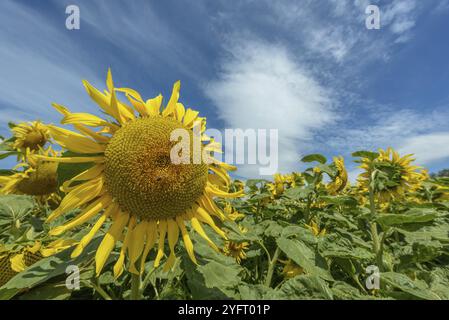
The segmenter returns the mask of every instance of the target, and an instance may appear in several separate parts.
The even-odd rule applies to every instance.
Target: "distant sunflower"
[[[39,121],[32,121],[34,122],[22,123],[14,126],[11,130],[13,133],[13,139],[12,148],[19,151],[24,152],[28,149],[32,151],[35,151],[43,147],[48,142],[49,138],[49,132],[47,126],[43,124]]]
[[[72,246],[76,241],[69,239],[59,239],[44,246],[40,241],[36,241],[33,246],[15,248],[13,249],[7,249],[6,246],[0,246],[0,287],[6,283],[16,275],[37,262],[46,257],[48,257],[58,253]]]
[[[285,265],[284,266],[282,270],[282,275],[285,277],[283,278],[290,279],[295,277],[298,275],[304,274],[304,269],[299,266],[294,262],[290,259],[289,259],[286,261],[280,260],[281,263]]]
[[[348,174],[344,164],[344,158],[342,157],[334,157],[334,164],[337,171],[337,173],[332,182],[329,183],[326,187],[328,191],[331,195],[334,195],[344,190],[348,183]]]
[[[413,192],[419,189],[424,179],[425,174],[424,170],[420,172],[416,171],[421,168],[410,164],[415,160],[411,154],[402,157],[395,151],[391,147],[386,150],[379,149],[379,156],[373,160],[366,158],[362,158],[362,163],[360,167],[366,171],[359,175],[358,182],[361,188],[367,192],[371,178],[374,172],[376,179],[373,190],[381,202],[387,202],[394,198],[403,197],[406,192]]]
[[[276,173],[273,177],[273,182],[267,183],[268,190],[269,190],[274,198],[278,198],[279,197],[283,194],[285,190],[291,187],[295,187],[297,185],[297,181],[300,177],[301,176],[297,173],[287,174],[282,174]]]
[[[216,250],[216,246],[204,232],[203,223],[209,225],[216,233],[225,238],[225,233],[214,223],[213,216],[223,220],[227,218],[214,202],[213,197],[233,198],[243,195],[243,191],[234,194],[222,190],[230,185],[230,179],[227,172],[236,168],[216,160],[210,163],[202,161],[197,163],[191,154],[189,163],[174,164],[171,160],[171,151],[176,142],[171,140],[171,133],[177,129],[186,129],[193,141],[194,129],[199,127],[202,142],[200,148],[208,154],[222,150],[221,146],[205,135],[206,123],[205,118],[200,118],[197,111],[186,109],[179,101],[180,81],[176,82],[166,107],[161,110],[162,96],[144,101],[137,91],[126,88],[114,88],[110,70],[107,77],[107,89],[103,94],[87,82],[83,82],[90,96],[112,120],[104,119],[85,113],[72,113],[65,107],[53,103],[56,109],[64,115],[62,124],[73,124],[80,134],[51,125],[49,129],[52,138],[64,148],[76,153],[73,157],[57,158],[43,157],[47,160],[68,163],[95,163],[92,167],[67,182],[64,189],[68,192],[57,209],[47,219],[51,221],[77,207],[83,208],[82,212],[69,222],[50,231],[50,235],[58,235],[83,224],[98,216],[97,220],[72,253],[72,257],[77,257],[109,218],[113,222],[96,251],[96,274],[99,275],[117,242],[124,237],[119,256],[113,268],[116,277],[123,273],[126,252],[129,260],[128,270],[135,274],[142,273],[149,252],[157,242],[157,252],[154,263],[157,268],[164,256],[165,239],[167,238],[170,252],[163,269],[170,270],[175,261],[175,247],[181,232],[185,248],[192,261],[196,263],[193,245],[186,227],[186,222]],[[132,107],[118,100],[117,92],[125,93]],[[87,127],[99,127],[99,132]]]
[[[57,188],[57,172],[58,164],[54,162],[44,161],[35,158],[33,155],[54,156],[59,155],[50,147],[45,150],[41,149],[37,151],[27,151],[27,155],[15,168],[21,168],[22,171],[11,174],[13,175],[0,176],[0,194],[21,194],[34,196],[41,203],[48,203],[48,201],[58,201]]]
[[[310,224],[305,224],[305,225],[308,229],[312,231],[313,235],[317,237],[326,235],[326,231],[327,232],[325,228],[321,229],[317,223],[313,221],[311,221]]]

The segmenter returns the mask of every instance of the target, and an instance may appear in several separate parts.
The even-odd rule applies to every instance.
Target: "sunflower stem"
[[[265,282],[265,286],[270,287],[274,271],[275,266],[277,261],[280,254],[280,249],[281,248],[277,247],[273,255],[273,257],[271,261],[269,261],[269,263],[266,280]]]
[[[375,254],[376,258],[376,261],[380,270],[382,270],[383,264],[383,260],[382,255],[383,253],[381,249],[381,245],[379,240],[379,236],[377,227],[377,223],[374,221],[370,223],[370,228],[373,244],[373,250]],[[372,185],[372,181],[370,181],[369,192],[370,209],[372,217],[373,219],[376,215],[376,210],[374,196],[374,191]]]
[[[133,273],[131,275],[131,289],[130,300],[140,300],[141,298],[141,291],[140,289],[141,279],[140,275],[137,275]]]

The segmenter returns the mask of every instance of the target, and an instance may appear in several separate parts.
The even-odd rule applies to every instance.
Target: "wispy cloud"
[[[2,72],[0,79],[0,123],[3,131],[7,121],[21,121],[39,118],[46,121],[55,121],[58,117],[51,109],[50,103],[56,101],[62,103],[73,103],[82,111],[89,98],[83,98],[81,80],[86,77],[95,78],[77,54],[77,49],[64,26],[64,19],[59,26],[55,25],[39,12],[13,1],[3,1],[0,13],[0,37],[3,43],[0,49],[0,68]]]
[[[228,46],[228,57],[223,59],[220,72],[218,78],[204,86],[204,91],[218,108],[219,112],[227,127],[246,129],[279,129],[279,135],[280,143],[279,150],[281,170],[286,171],[296,168],[299,160],[299,153],[306,152],[315,132],[320,128],[336,120],[336,115],[332,109],[329,94],[324,87],[314,80],[307,70],[296,62],[286,48],[278,44],[272,44],[251,40],[243,39]],[[252,170],[248,168],[243,170]]]

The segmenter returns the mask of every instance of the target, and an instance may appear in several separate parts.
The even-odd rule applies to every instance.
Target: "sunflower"
[[[419,189],[424,179],[425,171],[420,172],[416,171],[421,167],[410,165],[414,160],[411,154],[402,157],[395,151],[391,147],[386,150],[379,149],[379,156],[372,160],[368,158],[362,158],[362,163],[360,167],[366,171],[359,175],[358,181],[361,187],[367,192],[372,178],[374,177],[373,190],[380,202],[387,202],[395,198],[399,198],[404,196],[406,192],[413,192]]]
[[[56,192],[57,190],[57,172],[58,164],[54,162],[42,161],[37,159],[32,155],[55,156],[59,155],[50,147],[44,150],[42,148],[37,151],[31,151],[28,149],[25,156],[22,160],[15,168],[22,168],[22,171],[5,176],[0,176],[0,194],[21,194],[33,196],[41,203],[47,203],[50,201],[56,202],[60,199]]]
[[[0,287],[6,283],[17,274],[44,258],[58,253],[72,246],[76,241],[69,239],[60,239],[55,241],[54,241],[45,246],[39,241],[37,241],[31,246],[12,249],[8,250],[5,245],[0,247]]]
[[[46,160],[68,163],[93,163],[93,166],[66,182],[64,190],[68,192],[57,209],[46,220],[50,222],[78,206],[84,210],[69,222],[51,230],[49,234],[57,236],[85,223],[97,216],[97,220],[72,253],[72,257],[77,257],[108,219],[113,221],[96,252],[96,275],[100,274],[111,252],[124,234],[119,256],[113,269],[116,278],[124,271],[126,252],[129,262],[127,269],[137,275],[143,272],[146,258],[157,241],[157,252],[153,266],[158,267],[165,253],[165,239],[168,238],[169,255],[163,268],[167,271],[172,268],[176,259],[175,248],[181,233],[185,248],[191,260],[196,263],[193,245],[186,227],[186,221],[214,250],[219,250],[203,230],[203,224],[207,224],[221,237],[226,238],[225,233],[217,225],[213,217],[223,220],[228,219],[214,202],[213,197],[232,198],[242,196],[244,192],[229,193],[222,190],[230,185],[228,171],[236,168],[211,158],[213,152],[221,152],[221,146],[205,135],[206,125],[205,118],[200,118],[197,111],[187,109],[179,102],[180,82],[174,84],[171,96],[166,106],[162,108],[162,95],[145,101],[135,90],[126,88],[114,88],[112,77],[109,69],[106,83],[107,89],[103,94],[86,81],[83,82],[88,94],[111,119],[103,119],[89,113],[72,113],[66,108],[57,104],[52,104],[64,117],[61,124],[72,124],[79,133],[52,125],[48,126],[52,138],[64,148],[74,153],[71,157],[56,158],[40,157]],[[175,163],[171,156],[177,142],[172,140],[171,133],[180,130],[188,133],[190,140],[200,139],[201,154],[209,155],[205,161],[194,161],[198,153],[190,154],[187,162]],[[124,93],[131,105],[126,104],[118,99],[117,93]]]
[[[273,177],[273,182],[267,183],[268,190],[269,190],[274,198],[278,198],[279,197],[283,194],[286,189],[293,187],[295,187],[300,176],[298,173],[287,174],[283,175],[283,174],[276,173]]]
[[[332,182],[329,183],[326,187],[326,188],[331,195],[335,195],[343,190],[344,190],[347,185],[348,181],[348,174],[345,167],[344,162],[344,158],[342,157],[335,157],[333,158],[335,167],[337,171],[337,173]]]
[[[294,262],[290,259],[289,259],[286,261],[280,260],[281,263],[285,265],[284,266],[282,270],[282,275],[283,273],[284,278],[289,279],[296,277],[298,275],[304,274],[304,269],[299,266]]]
[[[224,213],[226,214],[229,219],[235,222],[240,220],[244,218],[245,216],[246,215],[239,212],[228,202],[225,205],[224,209]]]
[[[19,151],[23,153],[28,149],[35,151],[45,146],[49,139],[49,132],[47,126],[43,124],[39,121],[32,121],[34,122],[22,123],[14,126],[11,130],[13,134],[13,139],[12,148]]]
[[[305,225],[308,229],[312,231],[313,235],[317,237],[320,236],[324,236],[326,233],[327,232],[325,228],[321,229],[320,228],[318,224],[312,220],[310,223],[311,224],[305,224]]]

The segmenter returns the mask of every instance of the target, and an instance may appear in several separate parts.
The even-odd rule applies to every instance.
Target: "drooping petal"
[[[182,236],[185,247],[188,254],[191,260],[196,264],[197,264],[196,258],[195,257],[193,248],[193,244],[185,227],[183,219],[179,216],[177,218],[176,216],[176,221],[181,231]]]
[[[125,253],[129,244],[131,237],[132,232],[135,227],[136,223],[136,218],[133,216],[131,216],[125,238],[123,242],[119,257],[115,264],[113,268],[113,273],[115,278],[117,278],[123,273],[124,267]]]
[[[103,268],[110,254],[116,243],[120,238],[125,227],[129,219],[129,215],[121,212],[117,215],[117,219],[113,223],[109,230],[104,237],[99,247],[96,252],[96,258],[95,256],[96,266],[96,275],[98,276]]]
[[[166,262],[164,267],[164,271],[167,271],[173,267],[176,258],[175,253],[175,246],[178,240],[179,236],[179,231],[177,223],[172,219],[167,219],[167,233],[169,248],[170,250],[170,254]]]
[[[148,221],[147,223],[146,236],[146,242],[144,250],[141,259],[140,271],[141,275],[144,271],[145,267],[145,261],[147,257],[149,252],[153,247],[156,241],[158,233],[157,222],[153,221]]]
[[[167,231],[167,223],[164,219],[159,222],[158,230],[159,232],[158,249],[157,254],[154,263],[154,267],[157,268],[160,264],[160,262],[164,254],[164,246],[165,238]]]
[[[140,274],[138,270],[136,269],[135,264],[141,255],[144,248],[145,239],[147,227],[147,221],[141,221],[131,232],[130,240],[128,246],[129,262],[130,264],[129,271],[136,274]]]
[[[55,227],[54,229],[50,230],[49,234],[54,236],[59,235],[68,230],[78,226],[88,221],[100,211],[104,208],[108,207],[111,203],[112,199],[110,195],[106,194],[96,200],[85,209],[80,214],[65,225]]]
[[[100,195],[103,189],[103,178],[98,178],[79,185],[72,189],[64,198],[57,209],[54,210],[47,218],[46,222],[50,222],[63,214],[80,206],[90,201]]]
[[[71,151],[78,153],[103,153],[105,149],[105,145],[100,144],[82,135],[69,130],[50,125],[48,127],[51,135],[55,141],[63,147]]]
[[[119,209],[118,205],[114,203],[112,203],[100,217],[91,229],[81,240],[73,252],[72,251],[71,257],[74,258],[78,257],[83,251],[85,247],[89,244],[95,235],[103,225],[107,218],[110,216],[114,215]]]

